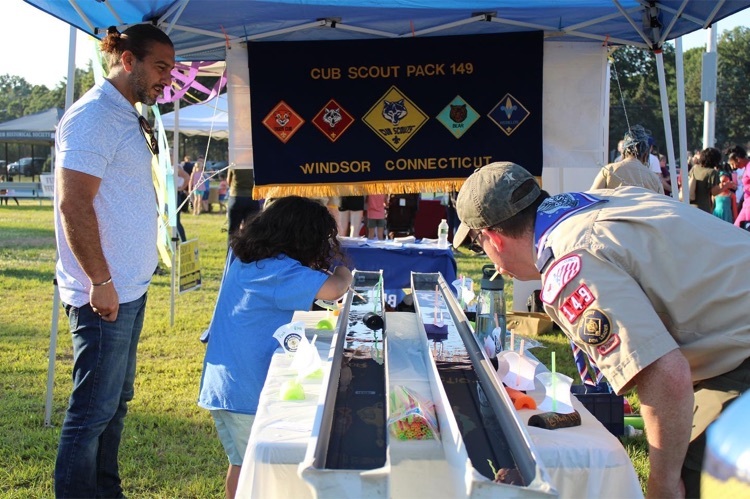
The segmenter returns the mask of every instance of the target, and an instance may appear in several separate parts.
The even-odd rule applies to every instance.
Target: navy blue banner
[[[372,40],[285,42],[248,42],[256,198],[295,194],[318,196],[343,194],[394,193],[457,190],[472,170],[494,161],[514,161],[540,177],[542,172],[542,126],[543,36],[541,32],[526,33]]]

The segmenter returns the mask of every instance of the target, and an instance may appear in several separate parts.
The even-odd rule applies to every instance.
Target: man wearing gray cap
[[[505,162],[487,165],[472,173],[459,192],[456,209],[462,222],[453,240],[456,247],[469,238],[482,248],[500,272],[522,280],[542,279],[541,297],[545,309],[568,337],[594,360],[619,395],[637,386],[650,447],[649,497],[699,497],[706,427],[738,396],[750,386],[750,324],[745,317],[750,306],[750,270],[741,264],[741,256],[750,243],[750,234],[689,206],[637,186],[549,196],[525,168]],[[701,257],[690,250],[700,247]]]

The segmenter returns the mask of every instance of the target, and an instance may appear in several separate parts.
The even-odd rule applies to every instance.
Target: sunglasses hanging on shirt
[[[148,146],[151,151],[153,155],[158,155],[159,151],[159,145],[152,128],[147,119],[143,116],[139,116],[138,119],[140,127]]]

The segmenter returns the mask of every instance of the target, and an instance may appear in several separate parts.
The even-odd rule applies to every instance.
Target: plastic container
[[[449,227],[446,219],[442,219],[438,227],[438,246],[442,248],[448,248],[448,237]]]
[[[494,265],[489,264],[482,267],[481,291],[477,302],[476,321],[476,332],[480,345],[484,345],[488,342],[495,342],[495,354],[505,349],[506,325],[506,317],[505,302],[503,293],[504,285],[503,279],[499,274],[495,277],[496,271]]]
[[[715,422],[708,427],[703,470],[701,478],[701,498],[709,498],[750,497],[750,461],[748,457],[750,453],[750,434],[747,430],[747,416],[750,411],[750,392],[743,395],[728,407]]]
[[[607,391],[598,391],[594,388],[586,385],[572,385],[571,391],[587,409],[593,415],[614,435],[619,437],[625,433],[623,397]]]

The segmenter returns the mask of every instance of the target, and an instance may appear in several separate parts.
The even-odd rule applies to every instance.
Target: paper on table
[[[498,354],[498,374],[506,385],[519,391],[533,390],[535,386],[534,380],[536,369],[540,363],[526,356],[520,355],[516,352],[512,351],[503,351]]]
[[[544,372],[536,376],[545,387],[546,393],[544,400],[537,407],[544,411],[553,411],[562,414],[568,414],[574,412],[571,396],[571,392],[572,378],[560,373]]]

